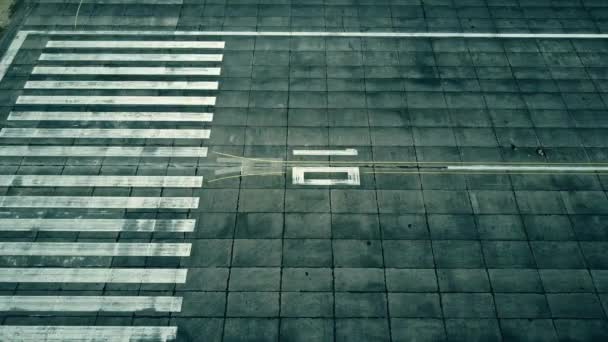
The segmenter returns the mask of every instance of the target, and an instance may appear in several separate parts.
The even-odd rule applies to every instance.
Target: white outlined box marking
[[[292,180],[294,185],[315,185],[320,186],[343,185],[360,186],[360,175],[358,167],[293,167],[292,172]],[[320,178],[306,179],[306,173],[346,173],[346,179],[322,179]]]

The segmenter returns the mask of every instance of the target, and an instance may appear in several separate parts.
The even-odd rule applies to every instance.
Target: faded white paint
[[[202,96],[198,97],[190,96],[58,96],[21,95],[17,99],[16,103],[26,105],[131,105],[154,106],[166,105],[177,106],[211,106],[215,105],[216,97],[212,96]]]
[[[146,296],[0,296],[0,311],[28,311],[51,312],[59,311],[76,312],[135,312],[140,311],[163,312],[177,312],[181,311],[182,297],[166,297],[160,296],[156,297]]]
[[[104,243],[80,242],[0,242],[0,255],[5,256],[124,256],[185,257],[190,255],[191,247],[191,243]]]
[[[57,231],[110,232],[194,232],[195,220],[191,219],[160,220],[148,219],[54,219],[39,218],[35,219],[0,219],[0,231]]]
[[[0,175],[0,186],[4,187],[15,186],[42,187],[163,187],[186,188],[198,188],[202,187],[203,177],[199,176],[102,176],[97,176],[57,175]]]
[[[56,342],[60,341],[75,342],[98,342],[103,341],[122,342],[145,341],[165,342],[169,340],[174,340],[177,336],[177,327],[141,326],[10,326],[4,325],[0,327],[0,340],[4,341],[21,342]]]
[[[0,268],[0,282],[21,283],[186,283],[187,270],[183,269],[166,269],[136,268],[120,269],[114,268],[110,269],[102,268]]]
[[[306,156],[357,156],[359,152],[355,149],[332,150],[312,150],[309,149],[305,150],[293,150],[293,155]]]
[[[122,89],[131,90],[135,89],[146,90],[164,90],[168,89],[175,90],[218,90],[218,82],[212,81],[123,81],[53,81],[27,81],[24,87],[26,89]]]
[[[0,208],[87,208],[142,209],[146,208],[153,209],[196,209],[198,206],[199,197],[125,197],[113,196],[103,197],[99,196],[95,197],[85,196],[0,196]]]
[[[214,114],[205,112],[67,112],[45,111],[12,111],[6,120],[17,121],[142,121],[146,122],[155,121],[163,122],[167,121],[176,122],[211,122]]]
[[[0,132],[0,138],[103,138],[126,139],[208,139],[210,135],[210,131],[206,129],[98,129],[92,128],[88,129],[68,128],[3,128]]]
[[[165,147],[147,146],[143,147],[135,146],[40,146],[13,145],[9,146],[0,146],[0,156],[9,157],[29,156],[44,157],[188,157],[199,158],[206,157],[208,152],[208,147]]]

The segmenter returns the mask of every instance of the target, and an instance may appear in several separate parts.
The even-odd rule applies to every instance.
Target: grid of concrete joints
[[[462,341],[537,338],[541,340],[601,340],[606,333],[605,308],[606,295],[605,176],[601,174],[437,174],[417,172],[413,175],[367,173],[362,169],[361,188],[305,189],[291,186],[287,177],[233,179],[211,183],[202,192],[194,250],[200,278],[185,285],[191,308],[172,318],[163,315],[159,320],[179,325],[183,340],[246,340],[253,337],[262,340],[403,340],[422,338]],[[548,39],[409,39],[397,37],[363,37],[221,37],[227,42],[213,130],[209,143],[212,151],[238,156],[295,159],[291,150],[357,148],[357,159],[350,155],[348,161],[486,162],[563,163],[605,163],[604,40]],[[213,176],[204,160],[192,165],[180,165]],[[36,64],[23,55],[14,60],[20,65]],[[26,42],[33,51],[39,42]],[[19,75],[18,67],[6,75]],[[144,315],[139,322],[154,320]]]
[[[224,45],[223,41],[172,41],[172,37],[158,36],[158,40],[109,40],[107,47],[102,44],[87,45],[88,38],[41,36],[36,45],[40,50],[25,82],[19,87],[25,92],[16,98],[1,131],[2,185],[4,190],[0,199],[1,269],[2,294],[0,302],[4,323],[0,328],[0,340],[27,341],[65,340],[158,341],[174,340],[178,334],[175,324],[154,320],[154,316],[178,314],[191,304],[184,304],[180,288],[187,285],[189,263],[181,260],[190,256],[192,244],[185,241],[185,234],[193,234],[197,223],[189,213],[199,208],[198,190],[203,186],[203,177],[169,160],[177,158],[188,165],[208,157],[205,142],[211,134],[208,125],[212,120]],[[20,32],[2,60],[2,75],[8,70],[16,53],[26,51],[27,33]],[[42,314],[59,315],[76,312],[78,320],[63,325],[36,318]],[[112,320],[113,316],[147,321],[136,326]],[[21,77],[6,76],[13,82]],[[155,54],[142,54],[139,48]],[[187,56],[178,52],[187,48]],[[101,63],[97,56],[106,56]]]
[[[74,15],[78,12],[78,28],[92,27],[109,29],[162,28],[174,30],[215,31],[314,31],[389,32],[593,32],[607,32],[608,14],[606,2],[601,0],[468,0],[464,1],[444,0],[312,0],[304,2],[296,0],[111,0],[88,1],[70,0],[32,0],[37,4],[25,24],[33,28],[72,28],[75,23]]]

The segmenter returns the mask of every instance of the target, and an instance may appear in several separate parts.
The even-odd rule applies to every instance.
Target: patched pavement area
[[[472,1],[314,2],[108,0],[101,3],[43,0],[28,4],[26,15],[6,42],[0,69],[0,341],[600,341],[608,339],[608,196],[608,35],[604,35],[608,6],[598,1]]]

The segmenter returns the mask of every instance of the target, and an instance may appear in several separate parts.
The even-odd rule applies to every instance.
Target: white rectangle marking
[[[0,156],[5,157],[16,157],[20,156],[33,157],[127,157],[131,158],[136,157],[177,157],[200,158],[206,157],[208,152],[208,147],[165,147],[147,146],[143,147],[129,146],[37,146],[16,145],[12,146],[0,146]]]
[[[210,67],[131,67],[77,66],[79,67],[71,66],[66,67],[60,66],[37,66],[32,69],[32,74],[55,75],[152,75],[175,76],[219,76],[221,72],[220,68]]]
[[[162,187],[185,188],[201,188],[204,177],[198,176],[93,176],[63,175],[0,175],[0,186],[5,187],[11,186],[16,187],[22,186],[23,187]]]
[[[0,340],[4,341],[21,342],[56,342],[60,341],[77,342],[88,342],[111,341],[121,342],[140,341],[149,341],[164,342],[177,338],[177,327],[141,326],[7,326],[0,326]]]
[[[182,297],[172,297],[130,296],[0,296],[0,311],[36,311],[45,312],[56,311],[79,312],[130,312],[143,311],[166,312],[177,312],[181,311]]]
[[[358,167],[292,167],[292,181],[294,185],[313,185],[320,186],[343,185],[352,185],[356,186],[360,185],[360,175]],[[308,173],[346,173],[346,179],[306,179],[305,174]]]
[[[3,128],[0,132],[0,138],[96,138],[119,139],[208,139],[210,135],[210,131],[206,129],[98,129],[54,128],[50,129],[42,128]]]
[[[182,284],[186,282],[187,270],[183,269],[145,269],[137,268],[127,269],[81,268],[0,268],[0,282],[21,283],[163,283]]]
[[[218,82],[213,81],[209,82],[205,81],[27,81],[24,87],[26,89],[122,89],[131,90],[135,89],[142,90],[162,90],[166,89],[177,90],[218,90]]]
[[[120,197],[116,196],[102,197],[76,196],[0,196],[0,208],[86,208],[131,209],[194,209],[198,208],[199,197]]]
[[[186,257],[190,255],[191,247],[191,243],[96,243],[90,242],[74,243],[52,242],[0,242],[0,255],[5,256],[138,256],[161,257]]]
[[[141,121],[148,122],[152,121],[163,122],[211,122],[213,119],[213,113],[201,112],[67,112],[45,111],[14,111],[9,114],[7,120],[16,121]]]
[[[195,227],[195,219],[189,219],[162,220],[144,219],[52,219],[39,218],[35,219],[0,219],[0,231],[46,231],[97,232],[193,232]]]
[[[17,99],[16,104],[33,105],[138,105],[149,106],[164,105],[187,106],[214,106],[217,98],[213,96],[202,96],[198,97],[190,96],[58,96],[21,95]]]
[[[48,61],[129,61],[127,62],[134,61],[169,62],[221,62],[223,58],[223,54],[138,54],[134,54],[120,53],[122,54],[106,53],[95,54],[89,53],[44,53],[40,55],[39,60]]]
[[[345,149],[343,150],[293,150],[293,155],[308,156],[357,156],[359,152],[355,149]]]
[[[445,168],[449,170],[470,171],[553,171],[576,172],[585,172],[608,171],[608,167],[604,166],[535,166],[501,165],[449,165]]]
[[[153,41],[133,40],[125,41],[117,40],[99,41],[95,40],[91,41],[71,40],[52,40],[47,42],[46,47],[49,48],[70,48],[75,49],[79,48],[110,49],[116,48],[137,49],[223,49],[225,46],[225,42],[221,41]]]

